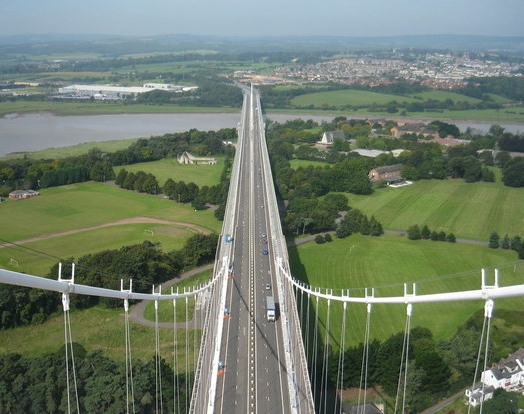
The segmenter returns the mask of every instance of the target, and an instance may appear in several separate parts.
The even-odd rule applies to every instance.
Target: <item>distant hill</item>
[[[113,53],[117,48],[120,53],[169,52],[199,50],[203,49],[226,53],[234,52],[239,53],[271,51],[276,52],[334,50],[347,51],[361,49],[403,49],[407,48],[440,50],[469,51],[485,51],[524,54],[524,37],[456,35],[423,35],[380,37],[339,37],[335,36],[251,37],[199,36],[195,35],[179,34],[137,37],[96,34],[71,35],[58,34],[36,34],[26,35],[0,36],[0,51],[12,47],[20,48],[23,53],[32,54],[52,53],[61,48],[69,49],[74,44],[77,51],[88,51],[100,53]]]

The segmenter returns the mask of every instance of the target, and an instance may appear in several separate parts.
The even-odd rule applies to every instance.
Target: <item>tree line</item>
[[[225,207],[229,188],[229,180],[232,160],[226,157],[224,169],[220,182],[216,185],[199,187],[193,182],[186,183],[182,181],[175,182],[172,178],[168,178],[162,187],[160,186],[157,179],[153,174],[142,171],[130,172],[122,168],[115,178],[115,184],[124,189],[136,191],[156,195],[161,193],[170,199],[182,203],[190,203],[195,210],[202,210],[207,208],[207,204],[216,205],[220,207]],[[215,210],[215,217],[221,221],[223,218],[223,210],[219,208]]]
[[[501,238],[497,231],[492,231],[489,237],[488,247],[494,249],[501,248],[505,250],[513,250],[517,252],[519,259],[524,259],[524,242],[521,236],[518,235],[511,237],[507,234],[506,234]]]
[[[182,249],[163,253],[159,244],[148,241],[136,245],[124,246],[120,249],[108,250],[82,256],[77,259],[69,258],[62,264],[62,274],[71,274],[71,264],[75,261],[75,283],[110,289],[120,290],[121,280],[128,281],[132,279],[135,292],[150,293],[152,285],[159,285],[164,282],[179,277],[183,271],[214,261],[218,239],[218,235],[195,234],[186,241]],[[0,284],[0,329],[7,329],[37,323],[42,323],[62,308],[59,293],[10,285]],[[121,307],[121,300],[83,295],[71,295],[71,309],[84,309],[101,304],[110,307]],[[57,279],[59,263],[55,263],[46,276],[51,279]]]
[[[113,167],[157,160],[165,158],[173,158],[185,151],[189,151],[199,156],[222,155],[229,157],[234,156],[234,147],[223,143],[235,140],[237,135],[236,128],[225,128],[217,131],[200,131],[193,129],[185,132],[170,134],[138,140],[127,148],[110,153],[102,151],[98,148],[94,148],[82,155],[53,160],[49,159],[32,159],[27,157],[15,159],[7,159],[0,161],[0,196],[7,196],[9,192],[18,189],[37,189],[63,185],[92,180],[101,182],[115,179]]]

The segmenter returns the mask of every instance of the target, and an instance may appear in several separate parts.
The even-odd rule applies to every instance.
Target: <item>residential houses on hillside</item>
[[[508,391],[517,391],[521,392],[524,388],[524,348],[521,348],[511,355],[495,364],[489,369],[483,372],[481,376],[481,383],[472,388],[468,388],[465,392],[469,405],[476,406],[482,402],[492,398],[495,389],[502,388]]]

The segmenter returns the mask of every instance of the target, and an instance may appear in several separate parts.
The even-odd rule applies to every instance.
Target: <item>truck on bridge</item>
[[[266,299],[267,320],[268,321],[273,321],[273,323],[276,319],[276,310],[274,298],[273,296],[267,296]]]

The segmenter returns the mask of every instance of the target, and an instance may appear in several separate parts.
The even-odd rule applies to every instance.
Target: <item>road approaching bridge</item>
[[[198,372],[199,379],[195,385],[191,412],[229,413],[314,413],[314,408],[293,294],[293,290],[285,278],[280,277],[278,263],[287,262],[287,251],[281,227],[267,151],[263,119],[258,91],[245,88],[238,141],[221,240],[217,255],[216,273],[227,267],[216,286],[215,295],[221,298],[215,309],[209,310],[209,324],[205,329]],[[274,305],[274,309],[268,309],[268,304]]]

